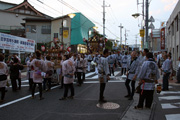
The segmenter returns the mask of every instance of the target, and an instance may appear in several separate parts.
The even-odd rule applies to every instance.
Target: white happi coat
[[[83,73],[86,73],[87,63],[87,59],[85,57],[83,60]]]
[[[101,78],[103,77],[104,79],[104,83],[108,82],[107,81],[107,75],[109,75],[110,74],[109,69],[108,61],[107,58],[103,57],[102,56],[99,60],[98,69],[98,77]]]
[[[141,69],[142,65],[144,62],[145,60],[146,62],[146,57],[144,56],[139,56],[137,59],[138,62],[139,60],[138,69],[138,74]]]
[[[117,57],[116,58],[119,63],[121,63],[122,57],[122,55],[121,54],[117,54]]]
[[[107,59],[108,59],[108,63],[110,67],[114,67],[113,66],[115,62],[115,57],[114,59],[113,55],[109,55]]]
[[[50,70],[54,71],[54,62],[48,61],[50,60],[46,60],[44,61],[45,67],[44,66],[45,73]],[[48,67],[48,63],[52,64],[51,65],[51,67]]]
[[[142,68],[139,72],[138,77],[139,78],[142,80],[150,80],[153,82],[145,82],[144,85],[144,90],[154,90],[155,86],[155,80],[157,80],[161,77],[160,76],[157,64],[152,60],[147,60],[146,62],[145,60],[142,66]],[[141,86],[141,90],[143,87],[143,83]]]
[[[128,79],[131,80],[132,80],[134,76],[138,74],[138,67],[139,61],[138,63],[137,57],[136,59],[132,61],[132,62],[131,64],[131,59],[128,60],[127,68],[128,72]]]
[[[0,75],[5,75],[3,74],[8,75],[8,68],[6,63],[1,61],[0,62],[1,66],[3,66],[3,68],[0,68]],[[7,80],[2,80],[4,81],[0,81],[0,88],[3,87],[5,87],[7,83]]]
[[[164,73],[170,73],[171,71],[171,61],[168,59],[167,59],[163,62],[162,67],[162,69]]]
[[[122,58],[122,62],[121,65],[122,63],[122,68],[127,68],[128,58],[127,54],[126,56],[125,54]]]
[[[87,58],[88,62],[89,62],[93,60],[92,56],[90,55],[89,54]]]
[[[71,78],[65,76],[68,75],[70,73],[74,73],[75,72],[75,68],[74,63],[72,66],[68,63],[73,61],[69,59],[65,61],[64,61],[62,66],[62,70],[64,75],[64,84],[69,84],[74,82],[74,78],[73,77]]]
[[[83,59],[81,57],[80,60],[76,59],[75,64],[76,72],[83,72],[83,68],[84,64],[83,63]]]
[[[27,62],[27,78],[30,79],[28,78],[33,79],[33,70],[31,70],[31,63],[29,59]]]
[[[33,72],[33,82],[36,83],[42,83],[43,79],[43,75],[41,74],[45,71],[44,67],[45,69],[45,65],[43,60],[37,59],[33,59],[32,63],[31,61],[31,67],[32,65],[34,69]]]

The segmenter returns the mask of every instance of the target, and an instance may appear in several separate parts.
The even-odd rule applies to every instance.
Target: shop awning
[[[95,24],[92,22],[82,14],[80,13],[75,13],[76,15],[71,21],[71,45],[85,44],[85,42],[83,42],[83,38],[89,39],[88,38],[88,30],[90,30],[91,28],[91,31],[93,26],[94,28]]]

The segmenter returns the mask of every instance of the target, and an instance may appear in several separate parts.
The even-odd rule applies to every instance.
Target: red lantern
[[[67,50],[69,53],[71,51],[71,47],[68,47]]]
[[[41,51],[45,52],[43,51],[45,51],[45,46],[43,44],[41,47]]]
[[[105,38],[105,42],[109,41],[107,40],[109,39]]]

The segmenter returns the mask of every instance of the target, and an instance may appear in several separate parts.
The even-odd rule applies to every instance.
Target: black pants
[[[82,72],[77,72],[78,84],[81,85],[82,83],[82,79],[81,78]]]
[[[5,87],[1,87],[0,89],[1,93],[1,100],[4,100],[5,94]]]
[[[32,88],[33,83],[33,79],[31,78],[30,77],[30,71],[28,72],[29,80],[29,90],[33,89]]]
[[[64,84],[64,98],[66,98],[68,94],[68,90],[70,87],[71,92],[71,96],[74,96],[74,88],[73,83],[69,83],[71,84]]]
[[[32,90],[33,83],[33,79],[31,78],[29,78],[29,90]]]
[[[131,79],[126,79],[125,85],[127,89],[128,93],[128,95],[131,95],[129,96],[133,98],[135,90],[135,81],[129,80]],[[130,86],[129,85],[131,81],[131,89],[133,90],[130,90]]]
[[[177,82],[180,83],[180,67],[178,68],[177,77]]]
[[[170,73],[165,73],[167,74],[163,75],[163,90],[169,90],[168,85],[169,87],[169,80],[168,82]]]
[[[63,88],[64,84],[64,76],[62,76],[61,83],[61,88]]]
[[[43,85],[43,90],[46,90],[46,85],[48,81],[48,88],[50,91],[51,87],[51,78],[44,78]]]
[[[150,108],[151,108],[152,102],[153,102],[153,98],[154,90],[143,90],[143,92],[141,96],[141,92],[139,96],[139,101],[138,106],[139,108],[143,108],[144,104],[144,99],[145,101],[145,107]],[[141,91],[142,91],[142,90],[141,89]]]
[[[112,73],[114,77],[114,68],[113,67],[109,67],[110,73],[110,77]]]
[[[100,83],[100,91],[99,100],[103,100],[104,98],[104,92],[106,84],[107,83]]]
[[[126,68],[122,68],[121,71],[121,75],[126,74]]]
[[[18,80],[19,89],[21,89],[21,79],[20,78],[16,79],[17,78],[12,78],[11,81],[12,86],[12,90],[15,91],[17,90],[17,84],[16,80]]]
[[[83,71],[83,79],[81,80],[85,81],[85,73]]]
[[[34,97],[35,90],[36,86],[36,84],[38,84],[39,88],[39,94],[41,99],[42,97],[42,83],[37,83],[33,83],[32,96]]]

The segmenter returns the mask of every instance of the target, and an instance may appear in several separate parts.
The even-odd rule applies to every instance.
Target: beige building
[[[180,6],[179,8],[180,4],[180,2],[179,0],[175,8],[169,18],[166,25],[166,43],[167,51],[172,53],[172,57],[174,66],[176,69],[178,65],[178,59],[180,55]]]

